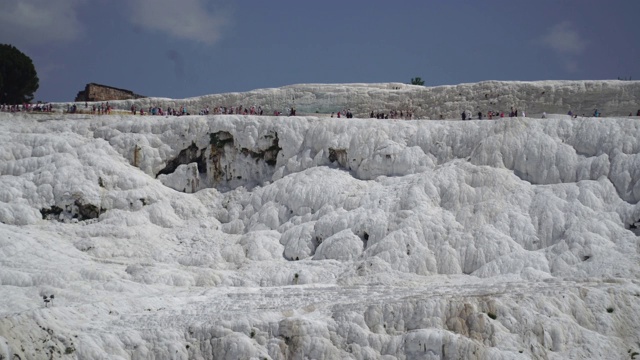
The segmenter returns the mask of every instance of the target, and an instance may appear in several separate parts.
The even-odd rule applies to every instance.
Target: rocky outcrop
[[[145,96],[133,93],[132,91],[93,83],[86,84],[85,90],[78,92],[78,93],[75,99],[76,102],[91,101],[103,101],[124,100],[145,98]]]
[[[234,136],[225,130],[209,134],[209,146],[199,148],[194,141],[189,147],[182,149],[176,157],[167,160],[166,166],[159,171],[156,175],[164,184],[178,191],[189,192],[195,192],[205,187],[228,188],[234,188],[238,186],[249,186],[260,181],[255,174],[268,174],[273,175],[277,161],[278,154],[282,151],[277,132],[271,132],[260,137],[262,143],[254,148],[237,147],[234,141]],[[244,168],[248,164],[252,165],[248,168]]]

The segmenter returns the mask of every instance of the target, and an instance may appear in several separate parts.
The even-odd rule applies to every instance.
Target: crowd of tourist
[[[111,114],[112,108],[108,101],[105,105],[105,103],[100,103],[99,105],[93,104],[91,109],[91,113],[94,114]],[[89,107],[88,106],[86,102],[85,104],[85,108]]]
[[[377,112],[371,111],[370,114],[370,118],[383,119],[402,119],[409,120],[413,118],[413,114],[410,109],[405,111],[401,110],[399,112],[396,110],[392,110],[387,113],[382,112],[378,111]]]
[[[225,115],[229,114],[248,115],[266,115],[262,106],[255,106],[246,107],[240,106],[216,106],[211,110],[209,106],[198,111],[198,115]],[[133,115],[141,115],[162,116],[166,115],[177,116],[191,115],[186,106],[181,106],[177,108],[167,107],[165,110],[158,106],[151,106],[145,109],[132,104],[130,110]],[[20,105],[14,105],[0,104],[0,112],[53,112],[52,104],[44,104],[39,102],[35,104],[24,103]],[[371,111],[368,117],[378,119],[401,119],[412,120],[414,115],[411,110],[391,110],[387,111]],[[525,112],[512,107],[509,112],[497,111],[477,112],[477,120],[510,117],[526,117]],[[85,101],[83,113],[100,114],[111,114],[113,109],[109,102],[95,103],[90,106]],[[330,116],[340,118],[354,118],[351,109],[343,109],[336,112],[332,112]],[[296,116],[296,107],[288,107],[282,112],[274,109],[273,116],[280,116],[284,114],[291,116]],[[76,104],[68,104],[64,113],[76,113],[81,112]],[[460,114],[462,120],[471,120],[475,117],[467,109]],[[602,113],[595,108],[591,116],[596,117],[602,117]],[[567,114],[573,118],[578,118],[577,114],[570,110]],[[547,114],[543,111],[542,118],[546,118]],[[640,108],[635,115],[640,117]],[[633,117],[633,111],[628,115]],[[442,114],[439,119],[444,119]],[[586,117],[583,112],[582,117]]]
[[[477,114],[477,119],[481,120],[486,119],[490,120],[494,118],[505,118],[505,111],[488,111],[484,113],[480,111]],[[520,116],[525,117],[526,115],[524,111],[520,111],[516,108],[512,107],[511,108],[507,115],[511,118]],[[472,113],[469,111],[462,111],[461,116],[462,120],[472,120]],[[546,118],[546,112],[543,112],[542,118]]]
[[[107,114],[111,114],[112,108],[109,102],[97,104],[92,104],[90,109],[86,101],[84,105],[85,110],[84,113],[90,112],[92,114],[100,114],[98,115]],[[80,112],[78,108],[77,104],[67,104],[66,109],[63,111],[66,113],[70,113],[71,114]]]
[[[21,105],[10,105],[4,104],[0,105],[0,111],[5,112],[18,112],[25,111],[48,112],[53,112],[52,104],[44,104],[40,103],[34,104],[24,103]]]
[[[132,105],[130,109],[131,113],[135,116],[138,112],[142,115],[160,116],[167,115],[176,116],[187,115],[191,115],[187,111],[186,107],[182,106],[178,109],[167,107],[166,112],[160,107],[149,107],[146,112],[144,108],[141,107],[139,110],[135,105]]]

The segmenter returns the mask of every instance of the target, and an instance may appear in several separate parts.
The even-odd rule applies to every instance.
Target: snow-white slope
[[[115,108],[127,110],[133,105],[145,109],[154,106],[179,108],[184,105],[191,114],[198,114],[200,110],[221,106],[230,108],[241,106],[245,108],[261,106],[267,115],[277,111],[288,114],[288,108],[295,107],[298,114],[327,114],[348,109],[358,117],[369,117],[372,111],[388,114],[391,110],[405,113],[409,111],[413,113],[413,118],[448,119],[459,119],[463,111],[471,113],[475,119],[478,112],[485,114],[489,111],[505,112],[507,116],[512,107],[532,117],[540,117],[544,113],[566,114],[570,111],[581,116],[591,116],[596,108],[603,116],[620,116],[635,115],[640,108],[640,81],[595,80],[591,81],[543,81],[521,82],[488,81],[476,83],[429,87],[396,83],[364,84],[298,84],[279,88],[259,89],[247,92],[216,94],[185,99],[149,98],[110,102]],[[71,103],[57,104],[57,109],[64,109]],[[80,110],[84,109],[84,103],[78,103]]]
[[[640,351],[640,250],[635,228],[640,218],[640,122],[638,118],[597,118],[503,119],[496,121],[416,121],[295,117],[219,116],[155,117],[22,114],[0,114],[0,359],[70,358],[89,359],[393,359],[634,358]],[[55,299],[45,307],[43,295]]]

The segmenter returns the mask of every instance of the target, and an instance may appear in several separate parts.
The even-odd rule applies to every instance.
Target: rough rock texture
[[[640,247],[636,232],[640,222],[640,120],[634,117],[570,119],[567,115],[550,115],[548,119],[517,118],[492,121],[417,121],[221,115],[173,117],[1,113],[0,118],[0,358],[7,359],[615,359],[637,359],[640,352]]]

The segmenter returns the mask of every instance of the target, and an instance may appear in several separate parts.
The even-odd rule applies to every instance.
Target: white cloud
[[[579,55],[583,53],[586,48],[587,42],[583,40],[578,32],[569,21],[565,21],[551,28],[549,32],[542,40],[545,45],[562,55]]]
[[[46,44],[52,42],[66,42],[73,41],[81,36],[83,27],[77,16],[77,8],[86,0],[0,0],[0,42],[22,45]]]
[[[571,73],[575,73],[579,71],[578,56],[582,54],[586,49],[587,45],[587,41],[583,39],[572,23],[567,20],[552,27],[545,36],[541,37],[541,43],[545,46],[551,49],[559,56],[560,60],[563,64],[566,71]]]
[[[180,1],[170,0],[131,0],[130,21],[136,25],[148,30],[164,32],[176,38],[196,41],[210,45],[214,43],[220,38],[222,29],[227,22],[225,14],[215,14],[206,7],[205,0],[184,0]]]

